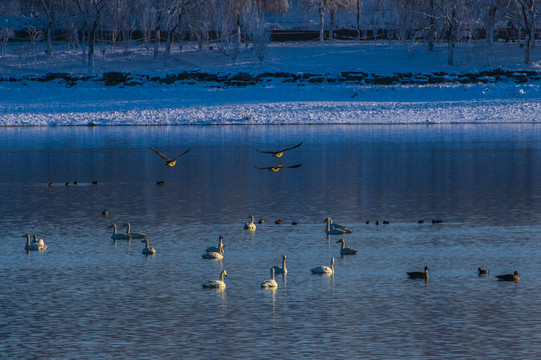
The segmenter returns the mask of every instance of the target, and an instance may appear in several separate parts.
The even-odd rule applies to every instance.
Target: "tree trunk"
[[[361,35],[360,26],[360,15],[361,5],[360,0],[356,0],[356,24],[357,36],[356,40],[360,40]]]
[[[237,43],[239,47],[239,49],[242,43],[241,29],[240,14],[240,8],[237,8],[237,14],[236,12],[237,20],[236,18],[237,36]]]
[[[450,35],[448,41],[448,65],[452,66],[453,65],[454,51],[454,41],[453,36]]]
[[[320,42],[323,42],[324,40],[324,8],[321,6],[320,8],[319,6],[320,24]]]
[[[88,65],[88,73],[90,74],[94,74],[94,53],[96,37],[96,31],[98,23],[98,20],[96,20],[93,25],[90,32],[88,42],[89,40]]]
[[[52,31],[53,21],[54,20],[50,19],[47,24],[47,55],[50,57],[52,57],[53,53],[52,40]]]
[[[432,52],[434,51],[434,28],[435,24],[434,17],[434,4],[433,0],[431,0],[430,3],[430,12],[428,36],[428,49],[431,53]]]
[[[336,11],[333,10],[329,11],[330,18],[329,27],[329,39],[332,40],[334,39],[334,24],[335,12]]]
[[[526,65],[529,65],[530,63],[530,45],[531,41],[530,36],[531,32],[530,31],[526,31],[526,34],[524,44],[524,61]]]

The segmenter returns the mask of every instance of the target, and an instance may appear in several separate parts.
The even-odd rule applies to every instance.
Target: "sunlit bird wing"
[[[184,155],[190,151],[192,150],[190,149],[187,150],[181,154],[177,156],[177,157],[173,159],[173,161],[178,159],[180,157]]]
[[[159,151],[151,147],[149,147],[150,149],[161,157],[166,161],[168,162],[171,161],[166,155]]]

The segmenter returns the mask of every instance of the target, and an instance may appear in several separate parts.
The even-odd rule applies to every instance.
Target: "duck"
[[[147,235],[143,233],[135,232],[130,232],[131,228],[131,227],[130,223],[125,224],[123,225],[128,227],[127,228],[126,234],[131,235],[132,239],[143,239],[147,238]]]
[[[300,143],[294,146],[284,149],[276,151],[265,151],[256,149],[256,151],[261,153],[272,154],[273,157],[282,157],[284,153],[284,152],[297,148],[301,146],[303,142],[300,142]]]
[[[251,219],[250,222],[245,224],[244,227],[245,230],[256,230],[256,226],[254,222],[254,217],[255,216],[251,215],[247,218]]]
[[[261,287],[264,288],[272,288],[274,289],[278,287],[278,285],[276,281],[275,280],[275,271],[274,267],[271,267],[270,269],[271,279],[262,281],[261,283]]]
[[[358,252],[359,251],[351,247],[345,247],[345,240],[343,239],[341,239],[336,242],[337,243],[341,243],[341,247],[340,254],[343,255],[356,255]]]
[[[159,151],[151,147],[149,147],[150,149],[161,157],[166,161],[166,166],[172,167],[175,166],[176,163],[178,159],[179,158],[192,150],[190,149],[189,149],[183,152],[183,153],[172,159],[169,159],[166,155]]]
[[[220,276],[220,280],[211,280],[204,283],[202,285],[203,288],[214,288],[223,289],[227,286],[226,285],[223,278],[228,276],[226,271],[225,269],[221,271]]]
[[[346,234],[351,233],[354,231],[342,225],[336,224],[332,225],[332,220],[329,216],[328,218],[326,218],[324,222],[327,224],[326,231],[327,235],[342,235]]]
[[[208,259],[223,260],[223,251],[224,253],[223,247],[217,252],[207,252],[201,255],[203,259]]]
[[[334,258],[331,259],[330,267],[324,266],[319,266],[311,269],[311,272],[314,274],[318,274],[333,275],[334,273]]]
[[[154,255],[156,254],[156,250],[155,249],[150,247],[149,242],[149,241],[146,237],[145,239],[140,242],[142,242],[146,243],[146,247],[142,250],[142,254],[145,255]]]
[[[283,223],[281,219],[279,219],[275,221],[275,224],[279,225]]]
[[[132,237],[132,236],[126,233],[117,233],[117,229],[116,224],[112,224],[109,228],[114,228],[113,233],[110,238],[116,241],[117,240],[125,240],[130,241]]]
[[[265,223],[264,219],[261,219],[257,222],[260,224],[264,224]]]
[[[281,274],[285,275],[287,274],[286,261],[286,255],[284,254],[282,258],[282,267],[276,265],[272,267],[274,270],[276,275],[277,274]]]
[[[478,275],[480,276],[483,275],[487,275],[489,274],[489,270],[487,269],[483,269],[479,267],[477,273],[478,271]]]
[[[37,240],[37,236],[35,234],[33,243],[30,243],[30,234],[25,234],[27,235],[22,236],[27,238],[27,243],[24,249],[28,252],[29,251],[41,251],[47,249],[48,246],[44,244],[44,243],[43,239]]]
[[[219,238],[219,243],[218,247],[216,247],[212,246],[206,249],[206,253],[216,252],[223,253],[223,246],[224,248],[223,240],[223,236],[220,235]]]
[[[428,268],[426,265],[424,268],[424,272],[407,272],[408,277],[411,279],[426,279],[426,281],[429,277],[428,272]]]
[[[497,277],[499,281],[513,281],[517,282],[520,280],[519,275],[517,271],[513,271],[515,272],[512,274],[497,275],[496,277]]]

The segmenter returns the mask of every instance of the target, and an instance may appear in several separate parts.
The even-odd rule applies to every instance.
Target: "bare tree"
[[[35,59],[37,55],[37,43],[43,38],[43,34],[42,30],[32,26],[31,26],[26,29],[27,33],[33,46],[33,52]]]
[[[5,55],[5,51],[7,44],[9,40],[15,37],[15,33],[14,28],[10,27],[2,27],[4,28],[0,28],[0,45],[2,48],[2,55]]]
[[[524,46],[524,63],[528,65],[530,64],[530,50],[532,46],[532,42],[534,34],[534,31],[541,17],[541,12],[539,8],[539,4],[534,0],[515,0],[516,10],[517,14],[516,18],[522,29],[524,29],[525,35]]]

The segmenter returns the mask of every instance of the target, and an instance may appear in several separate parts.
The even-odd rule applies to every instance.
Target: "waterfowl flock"
[[[111,239],[115,242],[119,240],[129,241],[133,239],[141,239],[145,246],[142,250],[142,255],[156,255],[156,250],[150,246],[150,241],[145,233],[137,232],[132,232],[130,223],[125,223],[126,232],[119,232],[115,223],[111,225],[112,231]],[[262,288],[278,288],[275,275],[281,275],[285,277],[288,272],[286,265],[286,256],[284,253],[281,266],[277,265],[270,267],[270,279],[264,281],[260,284]],[[323,221],[326,225],[325,231],[329,239],[331,235],[343,235],[352,234],[353,230],[345,225],[334,223],[332,217],[328,217]],[[223,236],[220,235],[218,245],[209,247],[201,255],[202,259],[223,261],[224,257],[224,251]],[[42,251],[48,248],[42,239],[38,240],[36,234],[32,243],[30,234],[26,234],[27,241],[25,248],[26,252],[35,251]],[[335,271],[334,266],[335,259],[332,257],[329,266],[323,265],[309,269],[314,274],[333,276]],[[186,150],[174,158],[170,158],[163,153],[149,146],[151,151],[157,154],[165,161],[165,165],[169,167],[175,166],[179,158],[191,151],[191,149]],[[202,284],[202,288],[210,288],[225,289],[224,277],[227,277],[227,273],[224,269],[220,274],[220,279],[206,282]],[[303,142],[280,150],[255,150],[260,153],[270,154],[275,158],[282,158],[286,152],[299,148]],[[344,237],[335,242],[340,245],[339,253],[341,256],[358,254],[358,250],[347,246]],[[277,172],[281,169],[290,168],[300,168],[302,163],[292,165],[286,165],[280,164],[262,167],[254,166],[256,169]],[[420,279],[429,280],[428,267],[424,266],[424,271],[406,272],[409,279]],[[496,275],[498,281],[519,281],[519,276],[517,271],[511,274]],[[244,224],[244,229],[254,232],[256,228],[253,215],[248,216],[249,221]],[[479,276],[488,275],[488,270],[479,267],[477,271]],[[375,225],[391,223],[386,220],[376,220]],[[434,217],[431,224],[439,224],[444,221]],[[104,210],[102,214],[107,217],[110,211]],[[160,180],[155,183],[164,186],[164,181]],[[282,220],[278,219],[274,224],[283,224]],[[261,218],[258,223],[262,225],[266,222]],[[73,185],[79,185],[79,181],[74,181]],[[421,224],[425,221],[421,219],[417,223]],[[370,220],[366,220],[366,224],[371,224]],[[49,187],[54,186],[51,181]],[[70,182],[64,184],[69,187]],[[98,181],[91,182],[97,185]],[[296,225],[297,221],[291,224]]]
[[[130,223],[126,223],[127,229],[126,233],[118,232],[116,224],[108,226],[114,230],[110,238],[116,243],[117,240],[124,240],[129,241],[133,238],[141,239],[145,246],[142,250],[142,255],[154,255],[158,252],[151,245],[146,233],[130,232],[131,228]],[[278,285],[275,279],[276,274],[286,276],[288,272],[286,265],[286,254],[282,256],[282,266],[276,265],[270,267],[270,279],[265,280],[260,284],[262,288],[276,289]],[[224,257],[224,239],[221,234],[218,239],[218,246],[210,246],[201,255],[202,259],[223,261]],[[34,240],[31,242],[31,235],[27,233],[24,236],[26,239],[25,251],[42,251],[48,248],[43,239],[38,240],[37,235],[33,234]],[[314,274],[333,276],[335,272],[334,265],[335,259],[331,258],[329,266],[323,265],[312,268],[310,271]],[[223,290],[226,286],[223,278],[227,276],[227,272],[223,270],[220,275],[220,279],[206,282],[201,286],[204,288],[213,288]],[[346,246],[345,239],[341,238],[335,243],[340,244],[339,252],[341,256],[348,255],[356,255],[359,250]],[[409,279],[421,279],[428,281],[429,277],[428,270],[428,266],[424,266],[424,271],[419,271],[405,272]],[[354,232],[345,225],[333,224],[331,218],[327,217],[324,222],[326,223],[326,231],[329,235],[329,229],[337,229],[348,230],[341,235]],[[520,280],[518,272],[510,274],[495,275],[499,281],[510,281],[517,282]],[[249,216],[250,221],[244,225],[244,229],[255,230],[254,215]],[[490,270],[478,267],[477,272],[479,276],[488,276]],[[260,224],[265,223],[260,220]]]

